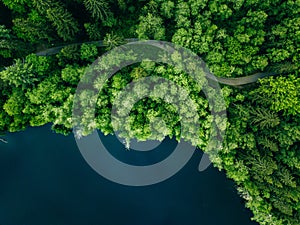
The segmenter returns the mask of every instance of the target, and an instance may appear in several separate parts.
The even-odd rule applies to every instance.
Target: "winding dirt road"
[[[252,75],[242,77],[234,78],[228,78],[216,77],[217,81],[222,84],[233,86],[240,86],[255,83],[258,79],[266,77],[271,76],[279,75],[281,73],[275,72],[268,72],[264,73],[256,73]],[[102,39],[98,41],[84,42],[83,42],[68,44],[43,50],[36,53],[36,55],[41,56],[48,56],[56,54],[60,52],[64,47],[73,45],[90,44],[97,44],[95,45],[99,47],[103,47],[105,46]],[[139,39],[137,38],[129,38],[124,40],[126,41],[124,42],[129,43],[139,41]],[[208,79],[212,79],[208,74]]]

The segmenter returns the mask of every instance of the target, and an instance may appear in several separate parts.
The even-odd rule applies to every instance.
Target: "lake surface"
[[[180,172],[164,182],[144,187],[133,187],[120,185],[107,180],[90,168],[81,155],[76,145],[75,138],[71,135],[66,137],[52,132],[49,125],[37,128],[29,128],[25,131],[6,135],[9,144],[0,143],[0,225],[7,225],[258,225],[250,220],[251,214],[248,210],[244,208],[244,203],[236,192],[233,182],[227,179],[224,174],[211,166],[201,174],[197,169],[202,155],[200,150],[196,151],[191,159]],[[126,151],[120,142],[113,136],[104,137],[100,135],[107,148],[114,150],[114,156],[129,163],[140,165],[145,164],[150,164],[168,155],[176,145],[175,140],[165,140],[157,149],[148,152]]]

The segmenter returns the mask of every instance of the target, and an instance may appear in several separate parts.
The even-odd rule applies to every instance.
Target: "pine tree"
[[[103,43],[106,47],[106,50],[110,50],[114,48],[115,47],[116,47],[125,43],[124,40],[124,38],[113,33],[107,33],[105,37],[104,38]]]
[[[54,39],[53,34],[52,36],[53,31],[47,24],[39,21],[33,21],[29,18],[26,19],[22,18],[17,18],[13,20],[14,26],[13,28],[19,38],[21,38],[24,40],[34,44],[34,43],[38,43],[44,40],[48,41],[49,42],[53,40]]]
[[[104,20],[106,19],[108,15],[109,7],[108,2],[104,0],[84,0],[84,4],[87,10],[91,13],[92,17],[96,19]]]
[[[274,152],[278,152],[279,150],[278,144],[273,140],[272,140],[265,136],[261,137],[258,137],[258,143],[263,146],[264,149],[273,151]]]
[[[255,124],[257,125],[262,129],[268,128],[272,128],[276,126],[280,123],[280,120],[277,114],[265,108],[260,108],[256,109],[253,109],[250,111],[252,115],[251,118],[251,124]]]
[[[3,58],[8,58],[12,56],[12,52],[11,37],[10,30],[6,29],[5,26],[1,25],[0,26],[0,56],[5,57]]]
[[[74,36],[79,30],[78,24],[76,20],[75,20],[70,12],[65,9],[63,5],[59,2],[54,2],[47,0],[34,0],[33,3],[36,9],[42,14],[46,14],[46,17],[50,20],[57,31],[57,33],[64,41],[71,40],[72,40]]]
[[[76,22],[72,16],[67,10],[62,7],[54,7],[56,8],[51,8],[47,10],[47,16],[56,28],[57,30],[57,34],[66,41],[68,40],[72,40],[74,36],[79,30],[77,22]]]

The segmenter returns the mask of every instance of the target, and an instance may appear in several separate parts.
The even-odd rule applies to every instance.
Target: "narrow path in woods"
[[[275,72],[267,72],[263,73],[257,73],[247,76],[235,78],[230,78],[216,77],[217,81],[222,84],[233,86],[240,86],[255,83],[258,79],[270,76],[278,75],[281,73]],[[85,42],[81,42],[63,45],[47,49],[37,52],[36,55],[41,56],[48,56],[56,54],[60,52],[64,47],[73,45],[90,44],[97,44],[95,45],[99,47],[103,47],[105,46],[102,39],[98,41]],[[137,38],[129,38],[124,40],[127,43],[139,41],[139,39]],[[208,79],[212,79],[213,76],[212,76],[207,75]]]

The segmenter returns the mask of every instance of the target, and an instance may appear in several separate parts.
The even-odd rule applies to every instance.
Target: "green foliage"
[[[137,28],[136,33],[138,34],[138,38],[143,39],[147,39],[164,40],[165,38],[165,29],[163,25],[163,21],[161,18],[154,15],[149,12],[147,15],[143,16],[140,17],[140,23]]]
[[[61,74],[62,80],[68,83],[69,84],[73,85],[77,85],[80,79],[80,78],[83,74],[85,70],[85,68],[82,68],[77,65],[67,65],[63,70],[62,68]]]
[[[24,90],[27,88],[33,87],[35,84],[43,78],[49,69],[50,65],[49,59],[47,59],[44,57],[39,57],[32,54],[27,56],[24,62],[23,61],[19,59],[15,60],[15,61],[14,65],[7,67],[6,70],[0,72],[0,78],[9,85],[11,85],[17,88],[20,88]]]
[[[174,2],[170,1],[163,1],[161,7],[163,17],[164,15],[167,18],[171,18],[173,15],[174,5],[175,7]]]
[[[11,94],[3,106],[3,110],[10,116],[11,120],[8,121],[10,122],[7,126],[8,131],[13,132],[14,132],[25,129],[28,124],[29,117],[22,112],[24,107],[27,103],[27,100],[23,91],[19,89],[15,89]]]
[[[217,103],[212,108],[217,115],[210,115],[208,100],[201,91],[201,87],[180,70],[166,65],[146,61],[121,70],[105,83],[106,74],[95,78],[93,85],[96,89],[104,86],[97,99],[92,91],[86,90],[81,93],[80,100],[76,105],[83,114],[82,122],[86,129],[78,132],[78,136],[86,135],[93,129],[97,128],[105,134],[113,133],[113,124],[119,130],[129,146],[131,138],[161,140],[165,136],[181,138],[181,117],[187,118],[187,123],[195,122],[196,118],[191,112],[191,106],[195,107],[200,124],[199,130],[195,131],[187,127],[183,138],[202,149],[207,149],[209,137],[220,138],[218,133],[211,134],[211,127],[217,127],[222,131],[227,127],[223,148],[218,154],[207,152],[215,166],[226,171],[227,176],[235,181],[241,195],[246,201],[246,206],[252,210],[254,220],[263,225],[292,225],[300,224],[300,190],[299,186],[300,166],[300,104],[299,95],[300,83],[299,74],[300,0],[283,1],[279,0],[171,0],[131,1],[81,0],[73,1],[41,0],[1,0],[12,12],[12,28],[0,27],[0,131],[19,131],[29,126],[39,126],[51,122],[53,131],[67,135],[71,132],[73,99],[76,87],[86,68],[100,54],[124,43],[124,38],[134,38],[164,40],[186,47],[199,55],[207,64],[211,72],[218,76],[231,78],[261,72],[277,72],[282,75],[262,79],[256,84],[239,89],[223,86],[222,91],[227,107],[228,121],[223,120],[221,116],[225,111]],[[130,83],[135,83],[132,97],[141,97],[151,88],[157,91],[169,100],[173,98],[181,102],[183,107],[179,111],[172,105],[155,96],[145,98],[133,103],[131,99],[118,94]],[[135,54],[125,55],[121,53],[116,57],[108,57],[104,63],[95,65],[98,70],[96,74],[109,66],[118,67],[122,60],[137,59]],[[55,57],[39,57],[29,53],[49,46],[64,46]],[[161,81],[152,86],[138,83],[142,79],[149,76],[164,78],[175,83],[175,87],[166,87]],[[122,104],[116,113],[121,116],[112,121],[111,114],[112,105],[120,100]],[[105,49],[89,43],[89,41],[103,39]],[[93,119],[94,111],[85,110],[93,100],[96,104],[95,119]],[[183,57],[174,53],[171,58],[180,65]],[[179,86],[186,90],[185,94],[179,95]],[[129,108],[129,117],[124,117]],[[189,97],[194,103],[188,103]],[[14,64],[9,63],[14,59]]]
[[[294,75],[290,75],[286,77],[281,77],[275,78],[271,77],[260,80],[261,86],[257,89],[251,92],[254,101],[258,101],[267,107],[276,112],[282,112],[286,115],[295,115],[299,114],[300,110],[300,91],[299,93],[300,85],[300,78],[298,78]]]
[[[15,12],[22,13],[26,12],[26,7],[27,5],[31,5],[31,0],[2,0],[2,1],[7,7]]]
[[[229,107],[229,120],[230,126],[227,132],[224,153],[222,154],[223,168],[227,171],[227,175],[238,183],[240,187],[241,194],[247,202],[246,206],[250,208],[254,214],[253,218],[261,224],[298,224],[300,220],[294,216],[298,209],[296,203],[300,197],[299,190],[299,168],[300,156],[298,153],[300,137],[299,117],[298,114],[292,115],[285,114],[281,111],[277,112],[271,109],[271,105],[275,99],[260,92],[263,90],[270,90],[270,86],[260,82],[261,84],[249,93],[249,89],[237,94],[245,96],[238,101],[236,96],[232,96],[235,108]],[[233,163],[236,158],[243,161],[235,168]],[[248,174],[248,178],[245,172],[240,174],[239,171],[246,167]],[[263,101],[257,100],[257,95],[263,96]],[[253,145],[248,145],[252,140],[254,140]],[[287,77],[280,77],[276,79],[284,79]]]
[[[93,62],[96,58],[98,54],[98,50],[96,45],[92,44],[84,44],[82,45],[81,46],[80,50],[81,58],[82,60],[86,60],[90,62]]]
[[[17,39],[12,30],[5,27],[6,26],[0,25],[0,61],[1,59],[0,67],[0,71],[2,66],[5,66],[10,64],[6,62],[11,62],[9,63],[11,64],[14,58],[18,58],[25,54],[28,54],[28,52],[32,51],[32,46],[28,46],[22,41]]]
[[[54,121],[53,119],[53,124],[52,129],[59,133],[61,133],[65,135],[67,135],[71,132],[72,126],[72,113],[73,99],[73,95],[70,94],[64,101],[62,105],[58,107],[53,107],[52,111],[54,115],[55,119]]]
[[[63,38],[64,41],[71,40],[75,37],[74,36],[79,30],[77,21],[75,21],[71,13],[59,2],[48,0],[33,0],[33,4],[41,15],[45,15],[50,22],[52,23],[56,30],[59,37]]]
[[[106,50],[108,51],[116,47],[125,43],[124,40],[124,38],[116,34],[112,33],[107,33],[104,38],[103,43],[105,47],[106,45]]]
[[[33,10],[28,16],[28,18],[16,18],[13,20],[14,26],[13,28],[16,33],[17,36],[22,39],[31,43],[37,43],[44,40],[48,42],[52,41],[56,37],[50,34],[54,32],[48,24],[46,19],[39,15],[39,13],[35,10]]]
[[[57,34],[65,41],[70,40],[72,40],[75,34],[79,31],[78,25],[73,19],[71,14],[62,7],[54,7],[56,8],[51,8],[47,10],[47,15],[48,19],[52,22],[54,26],[57,30]]]
[[[108,16],[109,6],[107,1],[105,0],[85,0],[83,1],[86,8],[91,14],[92,16],[93,17],[98,20],[105,20]]]
[[[85,23],[84,26],[86,31],[88,35],[91,40],[97,40],[101,39],[102,35],[101,31],[100,30],[99,24],[97,23],[93,24],[89,23]]]
[[[252,113],[251,124],[259,125],[260,129],[265,129],[265,128],[269,129],[274,127],[278,125],[280,122],[279,116],[275,113],[268,110],[264,108],[260,108],[250,112]]]
[[[299,19],[294,17],[289,11],[295,11],[290,8],[285,6],[278,1],[267,1],[263,4],[258,4],[258,2],[244,1],[221,1],[215,0],[199,1],[197,0],[164,2],[157,0],[151,5],[162,4],[162,7],[152,7],[152,11],[147,4],[144,9],[147,13],[168,22],[168,24],[164,26],[166,35],[173,42],[188,48],[201,55],[209,65],[212,71],[219,76],[240,76],[253,73],[267,69],[270,64],[299,60],[295,46],[299,44],[298,35]],[[148,28],[145,24],[146,16],[142,17],[137,31],[140,38],[148,39],[154,38],[153,35],[146,35],[156,26],[152,26]],[[298,3],[291,3],[289,4],[300,8]]]
[[[76,45],[69,45],[65,47],[61,49],[61,50],[56,56],[56,57],[58,60],[58,65],[62,66],[63,67],[64,65],[73,64],[79,62],[79,61],[81,57],[80,46]]]
[[[137,80],[143,77],[146,77],[148,75],[146,71],[141,67],[137,67],[133,68],[132,72],[131,70],[130,76],[133,80]]]
[[[32,69],[36,75],[37,74],[40,77],[46,76],[49,71],[50,71],[52,64],[53,63],[51,58],[42,56],[36,56],[35,54],[31,54],[27,56],[26,55],[25,62],[33,67],[32,68]]]
[[[33,73],[31,65],[23,63],[21,60],[16,60],[14,65],[13,65],[9,67],[5,70],[0,72],[1,74],[1,79],[5,82],[6,82],[10,85],[14,85],[16,88],[20,87],[24,90],[28,87],[32,86],[37,80],[38,82],[38,80],[35,74]]]
[[[30,115],[30,119],[29,122],[31,126],[40,126],[50,122],[54,123],[58,116],[56,109],[62,107],[66,99],[70,96],[71,88],[63,86],[60,79],[56,74],[45,79],[36,87],[30,91],[26,92],[26,96],[30,102],[30,104],[27,104],[23,110],[23,112]],[[64,122],[67,123],[71,121],[67,120]]]
[[[3,58],[8,58],[12,57],[12,50],[13,48],[11,40],[12,39],[11,35],[10,30],[6,29],[4,25],[0,25],[0,56],[5,57]]]
[[[278,152],[279,150],[278,144],[273,140],[272,140],[265,136],[261,137],[258,137],[257,142],[258,140],[258,144],[259,144],[268,151],[270,150],[274,152]]]

